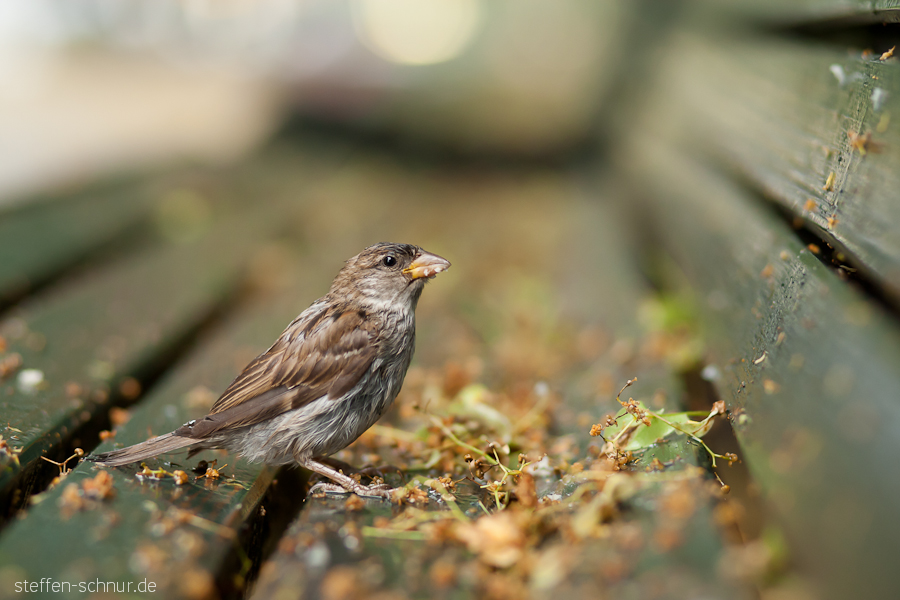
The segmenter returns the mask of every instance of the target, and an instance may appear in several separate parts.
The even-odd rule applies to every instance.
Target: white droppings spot
[[[44,383],[45,379],[44,374],[41,370],[35,369],[25,369],[20,371],[17,378],[17,386],[22,393],[31,394],[37,392]]]
[[[544,381],[538,381],[534,386],[534,392],[537,396],[542,397],[546,396],[550,392],[549,385]]]
[[[316,543],[305,552],[305,561],[308,567],[312,569],[322,569],[328,566],[330,559],[330,552],[326,544],[322,543]]]
[[[701,378],[706,381],[714,381],[718,380],[722,376],[717,366],[713,364],[708,364],[702,369],[701,374]]]
[[[842,66],[837,64],[832,64],[829,68],[831,72],[835,77],[842,88],[846,84],[847,80],[846,74]]]
[[[343,542],[345,546],[348,550],[353,551],[359,548],[360,542],[358,538],[352,535],[348,535],[343,538]]]
[[[881,111],[889,95],[887,91],[877,86],[873,91],[871,95],[871,99],[873,106],[874,110],[877,112]]]

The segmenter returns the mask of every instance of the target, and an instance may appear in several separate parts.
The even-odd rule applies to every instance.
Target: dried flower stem
[[[499,460],[496,460],[481,450],[461,440],[445,425],[436,417],[431,416],[431,419],[434,425],[438,427],[442,432],[456,444],[469,450],[477,454],[494,466],[500,465]]]

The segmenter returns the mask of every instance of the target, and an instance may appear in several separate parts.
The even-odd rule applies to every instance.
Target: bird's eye
[[[382,260],[382,262],[385,266],[389,267],[393,267],[397,264],[397,260],[394,256],[390,255],[386,255]]]

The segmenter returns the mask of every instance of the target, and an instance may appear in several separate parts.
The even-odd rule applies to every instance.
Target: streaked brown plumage
[[[248,460],[276,465],[297,463],[337,482],[343,489],[362,495],[388,496],[388,489],[366,487],[318,460],[346,447],[379,419],[398,393],[413,353],[415,337],[415,308],[425,282],[451,265],[448,261],[412,245],[382,243],[368,248],[348,261],[335,279],[328,293],[298,316],[267,351],[257,357],[232,382],[205,417],[186,424],[172,432],[133,446],[89,457],[100,464],[115,466],[137,461],[190,445],[192,453],[205,448],[226,448],[243,454]]]

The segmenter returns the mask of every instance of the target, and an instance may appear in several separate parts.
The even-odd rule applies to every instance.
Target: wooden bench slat
[[[900,425],[900,407],[896,392],[900,387],[900,329],[894,317],[843,281],[810,252],[777,216],[723,175],[687,157],[685,149],[639,135],[623,156],[641,156],[640,165],[623,160],[646,200],[642,214],[661,236],[660,243],[676,260],[699,299],[707,336],[721,375],[715,385],[731,411],[733,425],[744,452],[743,457],[787,533],[793,555],[824,597],[893,597],[900,593],[893,557],[900,534],[900,522],[895,517],[900,480],[887,474],[895,472],[894,458],[900,450],[895,432]]]
[[[7,426],[2,433],[10,445],[22,450],[15,459],[8,454],[3,457],[0,486],[5,504],[19,505],[31,491],[32,468],[45,466],[40,457],[58,448],[60,443],[110,404],[110,395],[122,397],[121,385],[130,377],[140,379],[150,374],[157,364],[234,291],[252,245],[279,220],[277,212],[258,212],[247,215],[235,214],[209,229],[201,240],[190,244],[172,244],[149,248],[42,294],[5,319],[0,329],[9,346],[6,356],[20,355],[21,367],[0,384],[0,421]],[[41,375],[43,382],[30,391],[23,389],[21,376],[28,368]],[[15,483],[20,489],[15,498],[10,497]],[[25,481],[16,482],[25,470]]]
[[[44,199],[0,213],[0,307],[42,282],[89,253],[119,237],[132,228],[145,216],[154,197],[148,188],[130,183],[91,189],[77,193],[75,197]]]
[[[19,578],[33,580],[49,576],[55,580],[140,582],[147,578],[168,598],[202,597],[203,585],[212,586],[230,553],[234,553],[239,531],[255,516],[276,472],[272,469],[251,464],[224,453],[206,451],[188,461],[184,450],[145,461],[149,468],[182,469],[189,473],[190,483],[178,487],[170,476],[158,481],[137,478],[138,465],[108,469],[89,463],[79,464],[57,487],[41,495],[38,503],[5,531],[0,541],[0,562],[19,571]],[[200,417],[244,365],[273,341],[289,321],[314,299],[305,285],[302,291],[293,286],[273,299],[255,302],[243,308],[209,336],[134,409],[130,420],[117,431],[116,438],[100,445],[99,452],[134,443],[174,429],[190,419]],[[81,484],[103,470],[111,475],[116,497],[93,503],[86,510],[71,512],[63,501],[65,486]],[[202,459],[217,460],[224,476],[207,482],[189,470]],[[64,544],[21,544],[22,539],[45,539],[50,532]],[[281,487],[276,493],[291,495],[291,489]],[[298,503],[303,496],[284,499]]]
[[[658,84],[645,114],[657,113],[649,126],[728,165],[758,186],[767,196],[807,223],[863,270],[898,303],[900,299],[900,206],[896,200],[900,182],[900,122],[900,71],[895,60],[881,63],[878,55],[866,59],[850,56],[845,49],[773,40],[731,40],[727,43],[684,33],[675,40],[658,72]],[[871,136],[871,142],[853,144],[853,136]]]

